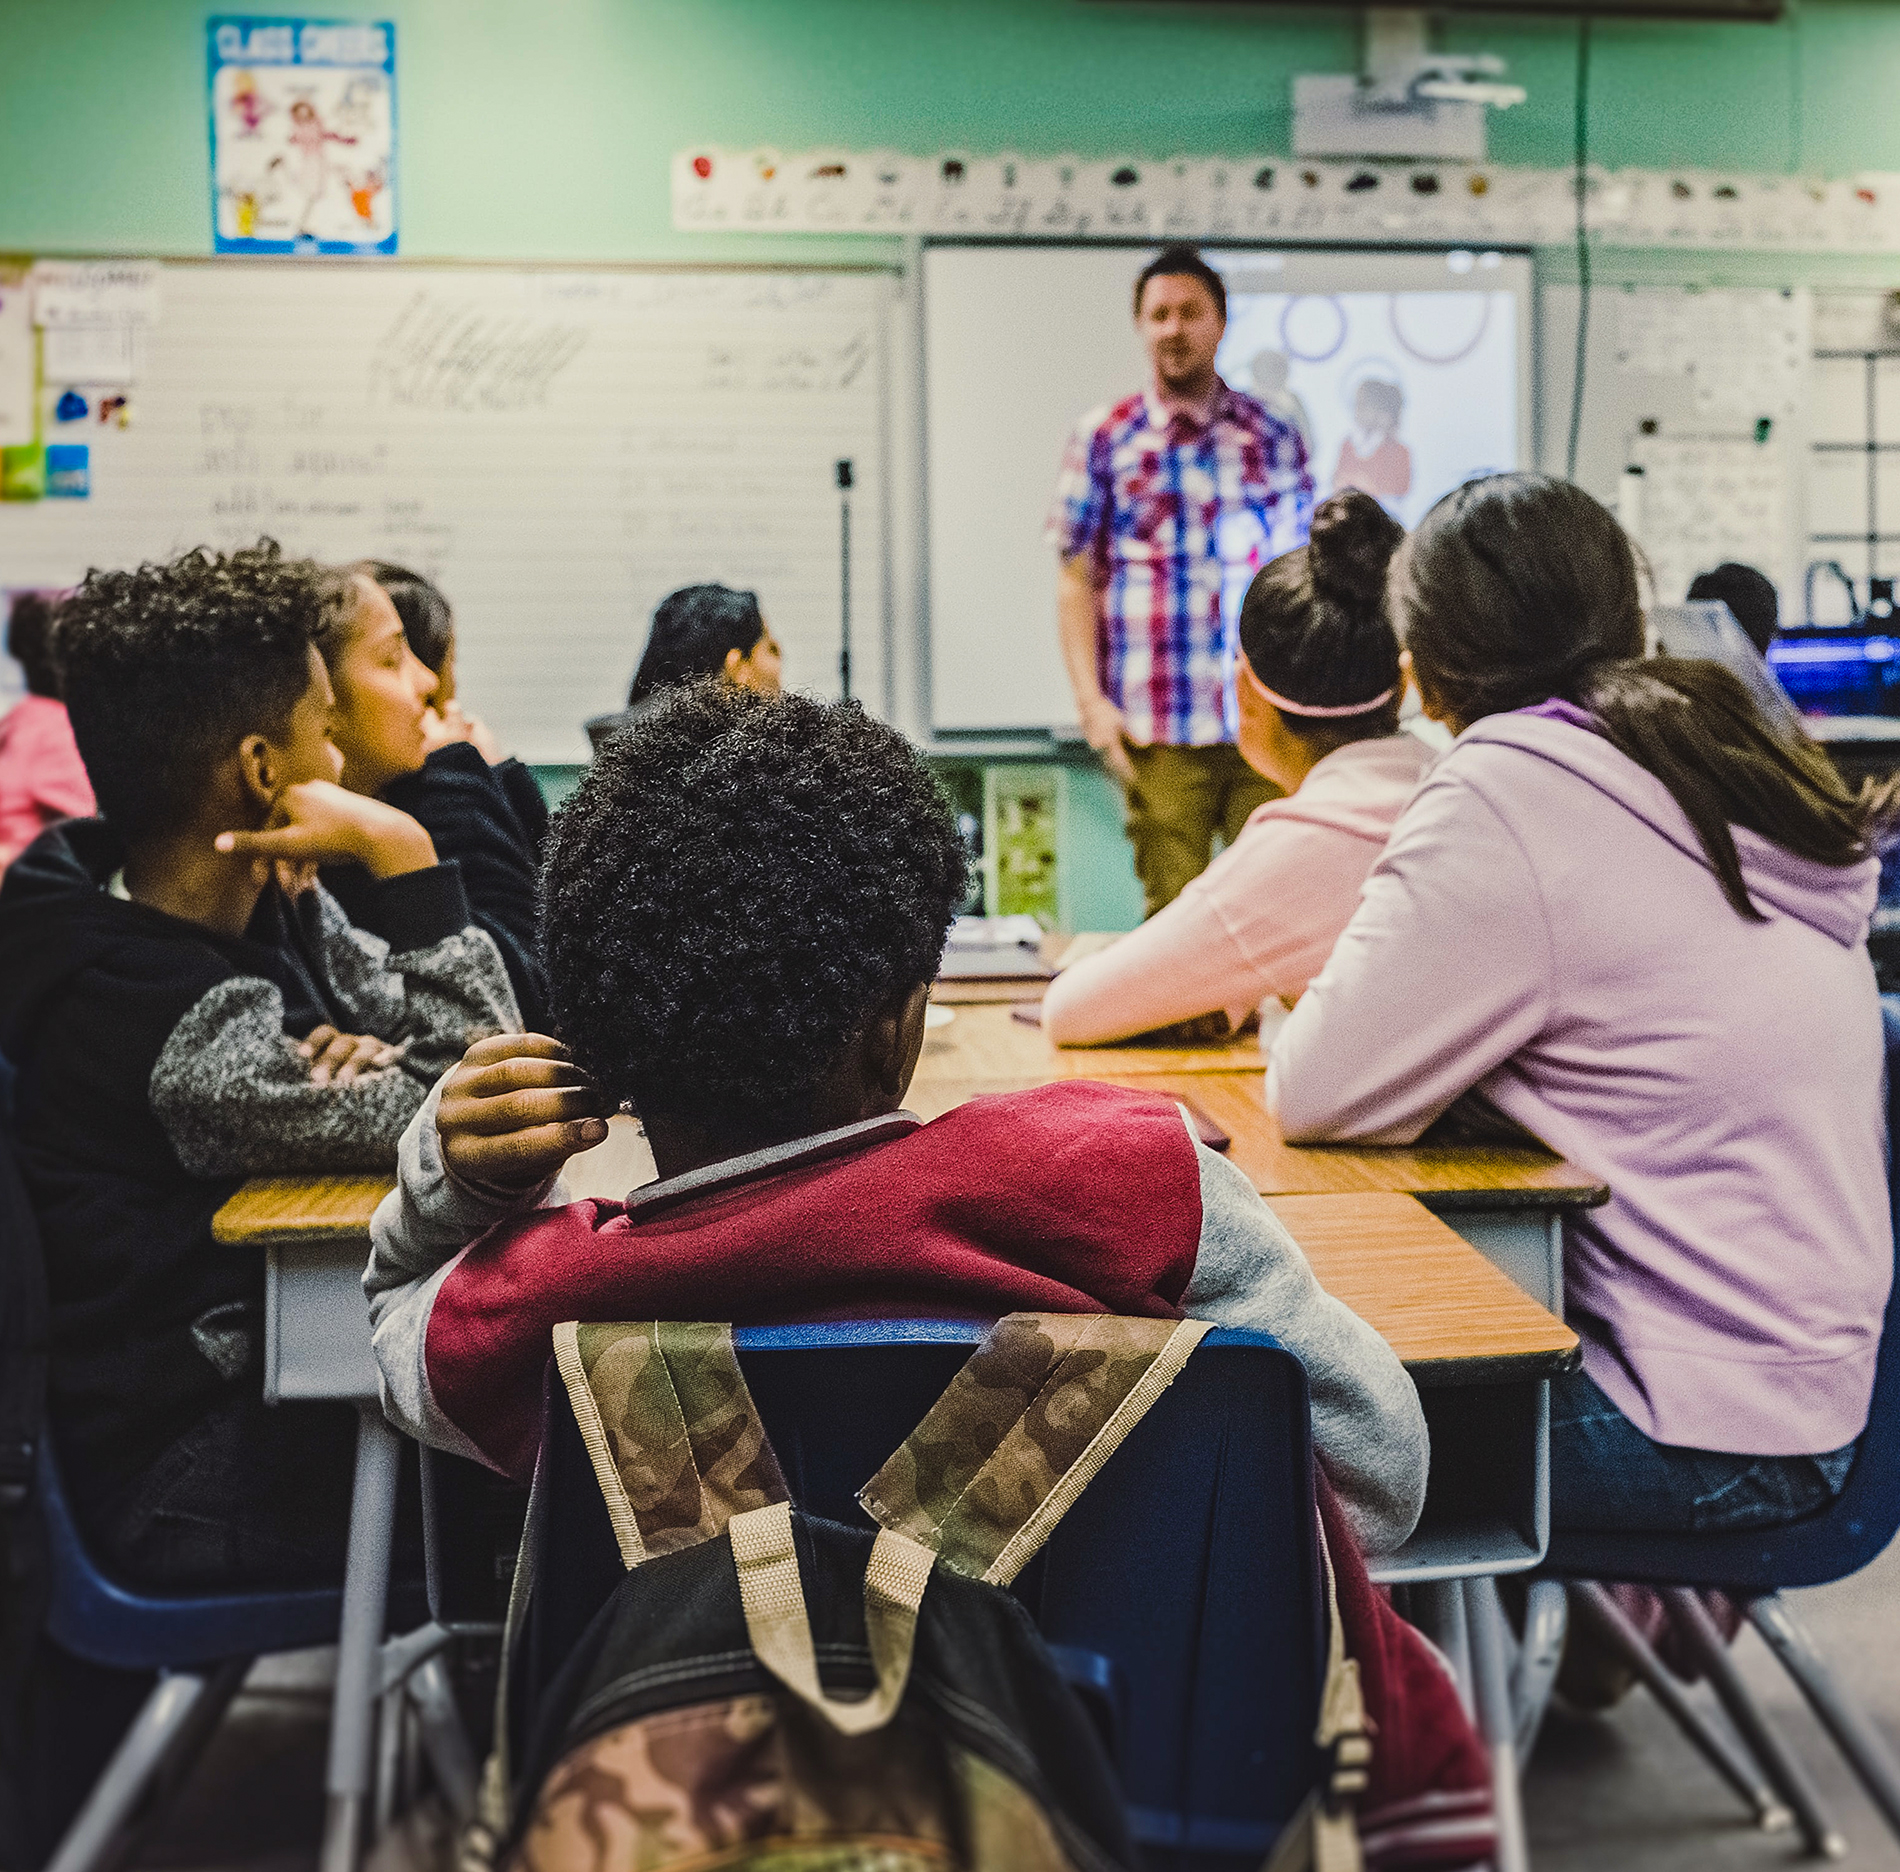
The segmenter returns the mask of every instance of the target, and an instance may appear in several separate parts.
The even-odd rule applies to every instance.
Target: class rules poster
[[[220,253],[394,253],[397,249],[394,29],[391,23],[215,16],[208,24],[210,139],[214,249]]]

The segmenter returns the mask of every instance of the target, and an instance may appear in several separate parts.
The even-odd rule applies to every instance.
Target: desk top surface
[[[1299,1243],[1323,1286],[1382,1334],[1420,1384],[1475,1384],[1548,1376],[1575,1366],[1578,1337],[1447,1225],[1407,1194],[1373,1191],[1348,1194],[1274,1196],[1268,1204]]]
[[[1073,1056],[1087,1063],[1083,1071],[961,1077],[921,1066],[906,1103],[917,1114],[932,1119],[975,1096],[1016,1091],[1065,1077],[1085,1077],[1187,1102],[1213,1120],[1233,1140],[1227,1154],[1264,1195],[1398,1192],[1459,1209],[1585,1208],[1603,1202],[1608,1192],[1598,1180],[1545,1149],[1510,1145],[1421,1144],[1409,1147],[1287,1144],[1265,1105],[1264,1071],[1154,1068],[1130,1071],[1118,1063],[1127,1057],[1126,1049],[1087,1049]],[[925,1062],[930,1063],[930,1042],[955,1031],[954,1027],[926,1037]],[[1005,1011],[991,1008],[959,1009],[959,1016]]]
[[[1387,1190],[1343,1194],[1277,1196],[1270,1205],[1307,1254],[1322,1284],[1378,1330],[1423,1383],[1476,1383],[1545,1375],[1575,1362],[1576,1337],[1450,1228],[1409,1196]],[[375,1206],[389,1186],[385,1178],[367,1177],[254,1179],[219,1211],[215,1226],[218,1240],[233,1244],[331,1243],[358,1254]]]
[[[1065,1078],[1098,1078],[1115,1074],[1263,1071],[1265,1062],[1254,1034],[1190,1046],[1135,1044],[1081,1048],[1058,1048],[1034,1025],[1017,1018],[1016,1006],[991,1003],[955,1005],[949,1025],[927,1029],[913,1089],[925,1088],[937,1081],[1011,1081],[1022,1087]]]

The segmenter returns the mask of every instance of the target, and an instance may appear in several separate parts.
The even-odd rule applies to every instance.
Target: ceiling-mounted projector
[[[1451,160],[1483,160],[1486,154],[1486,111],[1522,105],[1527,95],[1523,87],[1504,81],[1505,63],[1495,55],[1434,52],[1428,49],[1425,12],[1407,8],[1374,8],[1367,10],[1363,64],[1360,74],[1300,75],[1293,80],[1293,146],[1295,155],[1321,157],[1401,156]]]

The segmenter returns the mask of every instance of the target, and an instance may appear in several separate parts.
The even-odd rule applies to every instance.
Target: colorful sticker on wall
[[[89,497],[91,490],[89,444],[48,444],[45,449],[45,498],[85,499]]]
[[[209,95],[214,246],[219,253],[387,253],[397,251],[394,26],[388,23],[216,16],[209,21]]]
[[[45,491],[46,464],[44,447],[37,443],[0,447],[0,501],[28,501],[41,499]]]

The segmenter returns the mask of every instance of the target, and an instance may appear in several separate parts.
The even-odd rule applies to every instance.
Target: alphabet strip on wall
[[[1566,243],[1577,236],[1578,190],[1575,172],[1485,164],[1313,161],[1276,157],[1083,160],[946,152],[933,156],[820,149],[796,153],[703,146],[676,155],[671,178],[674,227],[686,231],[759,230],[980,237],[1324,241],[1529,245]],[[1718,172],[1591,169],[1583,183],[1583,216],[1590,238],[1607,246],[1900,252],[1900,175],[1881,173],[1834,179]]]

